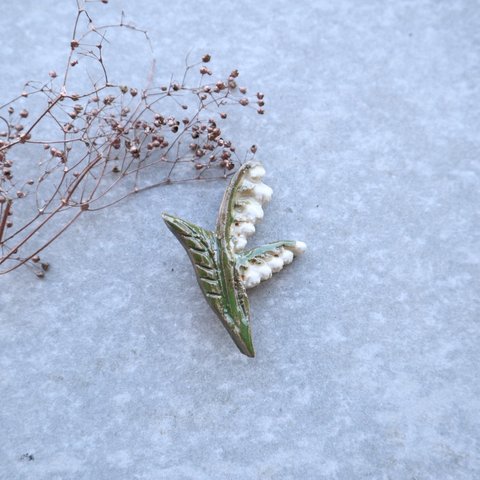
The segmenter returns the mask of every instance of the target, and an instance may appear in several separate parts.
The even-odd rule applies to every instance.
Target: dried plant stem
[[[65,69],[59,82],[57,72],[49,72],[50,79],[47,83],[28,82],[21,94],[0,106],[0,267],[0,275],[10,272],[26,264],[31,265],[38,276],[43,276],[47,264],[40,262],[39,254],[62,234],[85,212],[103,210],[134,194],[167,185],[228,178],[242,161],[237,155],[234,143],[225,137],[220,123],[226,121],[232,107],[241,106],[263,115],[264,97],[262,92],[248,98],[246,87],[237,87],[238,70],[234,70],[223,80],[209,81],[213,74],[206,65],[212,58],[207,54],[197,63],[186,62],[181,82],[176,82],[173,77],[164,85],[154,86],[155,60],[152,60],[146,86],[142,89],[110,82],[104,46],[113,47],[106,39],[111,29],[124,29],[141,34],[152,52],[153,48],[147,32],[127,23],[122,12],[120,22],[96,26],[82,1],[78,0]],[[75,67],[81,61],[86,67],[85,90],[77,93],[70,86],[73,79],[78,86],[81,74]],[[189,86],[189,78],[194,74],[196,68],[200,77]],[[249,156],[255,156],[256,147],[252,145]],[[69,212],[67,220],[60,214]]]
[[[7,222],[11,207],[12,203],[12,201],[11,200],[7,200],[5,206],[3,210],[2,217],[0,225],[0,242],[2,242],[3,236]]]

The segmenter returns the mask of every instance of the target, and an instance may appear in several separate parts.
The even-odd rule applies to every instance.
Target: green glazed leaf
[[[219,242],[214,233],[187,221],[164,213],[163,218],[169,228],[185,248],[194,267],[199,285],[207,301],[230,334],[240,350],[247,356],[254,356],[254,352],[249,317],[249,307],[248,298],[244,288],[240,281],[234,256],[221,251]]]
[[[285,247],[295,248],[297,241],[277,241],[257,247],[253,248],[242,253],[238,254],[237,261],[237,266],[242,266],[247,265],[248,262],[261,258],[267,255],[271,255],[277,252],[280,248]]]

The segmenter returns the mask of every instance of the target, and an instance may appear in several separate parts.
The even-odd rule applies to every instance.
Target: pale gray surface
[[[480,3],[473,1],[304,1],[222,2],[112,2],[99,11],[118,12],[124,7],[133,21],[148,28],[164,73],[180,69],[185,53],[211,51],[223,71],[238,66],[246,83],[267,92],[268,114],[260,125],[247,118],[236,136],[259,145],[275,194],[256,238],[258,242],[285,236],[306,240],[310,248],[304,257],[251,295],[256,359],[242,357],[203,299],[184,251],[160,221],[160,212],[166,209],[211,228],[222,194],[223,184],[175,187],[150,192],[102,214],[87,216],[47,252],[53,268],[44,282],[25,271],[0,279],[0,479],[34,479],[170,479],[311,479],[472,480],[480,477],[479,323],[480,201]],[[15,93],[27,78],[41,78],[63,58],[62,43],[67,42],[73,9],[68,2],[7,0],[2,3],[0,56],[2,97]],[[118,62],[119,78],[134,84],[144,77],[138,58],[126,58]]]

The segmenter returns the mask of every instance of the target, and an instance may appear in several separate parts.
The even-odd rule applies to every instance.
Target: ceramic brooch
[[[272,189],[261,181],[266,171],[260,163],[248,162],[241,167],[232,179],[224,195],[217,220],[216,231],[210,231],[180,218],[164,213],[163,218],[169,228],[187,251],[196,273],[198,282],[207,301],[223,324],[242,353],[253,358],[255,354],[252,341],[249,302],[246,290],[255,286],[271,277],[273,273],[279,272],[285,265],[291,263],[295,255],[305,252],[306,244],[298,241],[278,241],[246,250],[247,238],[254,234],[256,223],[264,217],[263,205],[271,199]]]

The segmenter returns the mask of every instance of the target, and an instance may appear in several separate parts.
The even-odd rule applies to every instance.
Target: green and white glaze
[[[185,248],[195,269],[198,282],[209,304],[223,324],[242,353],[251,357],[255,355],[252,340],[249,303],[246,290],[269,278],[293,260],[294,256],[305,251],[306,246],[303,242],[291,241],[279,241],[244,251],[248,239],[255,231],[255,225],[263,216],[263,205],[270,200],[273,190],[262,182],[265,171],[260,163],[248,162],[241,167],[232,179],[225,192],[219,213],[215,232],[210,231],[177,217],[164,213],[163,218],[169,228]]]

